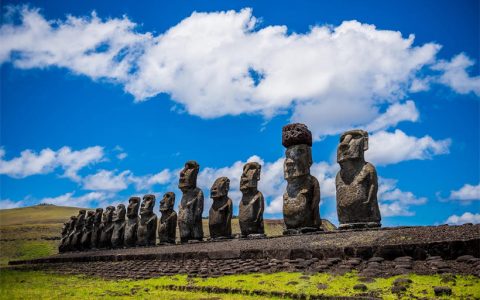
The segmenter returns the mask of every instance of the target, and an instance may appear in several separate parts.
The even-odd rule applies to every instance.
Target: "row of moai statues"
[[[116,209],[111,205],[104,210],[99,208],[94,212],[81,210],[78,216],[72,216],[63,229],[60,251],[65,251],[94,248],[111,248],[155,245],[157,232],[160,244],[175,243],[177,223],[180,234],[180,242],[199,241],[203,240],[202,216],[204,208],[204,196],[202,190],[197,187],[197,177],[200,166],[196,161],[188,161],[180,173],[178,186],[182,193],[178,216],[174,210],[175,196],[173,192],[166,193],[160,203],[160,211],[162,215],[159,221],[153,210],[155,203],[155,196],[151,194],[144,196],[141,205],[139,218],[138,213],[141,198],[131,196],[127,210],[123,204],[119,204]],[[342,134],[337,151],[337,161],[341,167],[336,177],[337,211],[340,224],[339,229],[367,228],[380,227],[381,218],[377,198],[378,182],[375,167],[364,160],[364,153],[368,148],[368,132],[361,130],[351,130]],[[320,204],[320,186],[318,180],[309,172],[313,162],[312,155],[312,135],[305,124],[295,123],[284,126],[282,132],[282,143],[285,148],[284,175],[287,182],[287,187],[283,197],[284,234],[294,234],[321,231]],[[263,195],[258,189],[261,171],[261,165],[255,162],[249,162],[244,166],[240,182],[242,198],[239,204],[239,223],[242,237],[264,237],[263,213],[265,204]],[[232,238],[231,221],[233,213],[233,202],[228,196],[231,181],[226,177],[220,177],[212,184],[210,195],[213,201],[208,220],[211,239]]]

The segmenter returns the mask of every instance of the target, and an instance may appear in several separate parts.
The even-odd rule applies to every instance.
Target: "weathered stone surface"
[[[127,209],[127,218],[125,224],[124,245],[127,247],[135,247],[137,240],[137,234],[139,218],[138,215],[141,199],[140,197],[129,197],[129,203]]]
[[[86,210],[80,210],[78,216],[77,215],[77,220],[75,224],[75,229],[72,237],[71,244],[70,243],[71,250],[81,250],[82,248],[81,241],[84,227],[85,223]]]
[[[83,232],[81,240],[82,249],[90,249],[91,247],[91,243],[93,228],[95,213],[94,211],[88,211],[86,216],[85,221]]]
[[[212,206],[209,211],[209,225],[210,237],[214,239],[223,238],[230,238],[232,235],[231,225],[231,221],[233,210],[233,205],[232,201],[228,196],[229,187],[230,181],[227,177],[221,177],[217,178],[211,188],[210,195],[213,200]]]
[[[77,220],[76,216],[71,216],[69,220],[65,223],[64,222],[64,226],[62,229],[62,236],[59,247],[59,252],[61,253],[69,250],[70,237],[73,233],[75,228],[76,218]]]
[[[156,244],[157,218],[156,214],[153,211],[156,200],[154,194],[148,194],[143,197],[143,200],[140,209],[140,220],[138,225],[137,234],[137,246],[151,246]]]
[[[111,248],[111,239],[114,226],[113,221],[112,223],[113,217],[113,215],[115,211],[115,207],[113,206],[107,206],[102,216],[101,232],[100,236],[99,245],[100,248]]]
[[[176,234],[177,218],[177,214],[174,210],[175,198],[175,194],[172,192],[167,192],[163,197],[160,203],[160,212],[162,213],[158,227],[158,235],[160,243],[166,243],[175,244]]]
[[[180,235],[180,239],[182,243],[188,242],[190,240],[197,240],[201,241],[203,238],[202,218],[204,202],[204,196],[202,190],[196,186],[198,172],[200,167],[198,163],[194,161],[187,161],[184,168],[180,173],[178,188],[182,191],[182,198],[179,207],[178,220],[178,224]]]
[[[262,193],[257,188],[260,179],[261,165],[255,162],[250,162],[244,165],[240,183],[240,189],[242,193],[242,198],[239,205],[239,223],[242,237],[249,237],[253,238],[256,236],[264,234],[264,227],[263,216],[265,201]]]
[[[119,204],[114,212],[112,220],[114,225],[113,228],[111,242],[113,248],[118,248],[123,247],[124,243],[125,225],[125,221],[126,209],[124,205],[123,204]]]
[[[340,139],[340,143],[337,149],[337,160],[341,168],[336,177],[337,212],[340,223],[339,229],[380,227],[381,218],[377,199],[378,183],[377,174],[374,166],[364,160],[364,153],[368,148],[368,132],[361,130],[352,130],[343,133]]]
[[[283,212],[286,229],[286,234],[310,232],[320,230],[321,222],[319,209],[320,197],[320,187],[318,181],[314,176],[310,175],[310,168],[312,164],[311,143],[311,133],[305,125],[301,124],[289,124],[284,127],[282,133],[282,144],[287,147],[285,154],[286,158],[284,164],[284,176],[287,181],[287,189],[283,196]]]
[[[102,221],[103,212],[103,208],[96,208],[93,223],[93,228],[91,238],[91,248],[96,250],[99,246],[101,234],[103,226]]]

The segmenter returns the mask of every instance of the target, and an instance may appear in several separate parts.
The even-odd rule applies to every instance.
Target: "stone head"
[[[108,223],[112,222],[113,216],[114,211],[115,213],[115,207],[113,206],[107,206],[104,212],[103,211],[102,219],[102,223]]]
[[[86,225],[90,227],[90,230],[93,223],[95,216],[95,212],[93,211],[88,211],[86,217]]]
[[[127,217],[130,218],[134,218],[138,216],[139,209],[140,205],[141,199],[140,197],[130,197],[129,199],[129,203],[127,209]]]
[[[140,215],[147,215],[153,213],[153,210],[155,203],[156,200],[155,195],[151,194],[146,194],[145,196],[144,194],[143,200],[141,204],[140,211]]]
[[[79,212],[78,217],[83,216],[87,215],[86,214],[86,210],[82,209],[83,210],[79,210]]]
[[[210,197],[214,200],[222,198],[227,196],[229,189],[230,180],[226,177],[221,177],[216,179],[211,188],[210,195]]]
[[[261,166],[259,163],[255,162],[250,162],[246,164],[245,164],[243,168],[243,170],[240,181],[240,190],[243,191],[247,191],[251,189],[257,189],[258,181],[260,180]]]
[[[340,163],[349,160],[364,160],[364,153],[368,148],[368,132],[361,130],[351,130],[342,134],[340,138],[340,143],[337,149],[337,162]]]
[[[77,217],[75,216],[71,216],[69,222],[69,226],[70,224],[69,230],[73,230],[75,226],[77,219]]]
[[[118,204],[116,209],[113,215],[113,217],[112,219],[114,222],[119,221],[125,221],[126,209],[124,204]]]
[[[103,208],[98,208],[95,210],[94,223],[96,224],[100,224],[102,219],[103,212]]]
[[[197,176],[199,171],[199,164],[195,161],[187,161],[184,167],[180,173],[179,183],[178,186],[180,190],[190,189],[196,187]]]
[[[288,147],[285,153],[286,157],[284,163],[284,176],[286,180],[292,179],[306,175],[310,173],[310,168],[312,164],[312,158],[311,147],[306,144],[301,144]]]
[[[175,194],[172,192],[168,192],[164,194],[162,199],[160,202],[160,211],[163,212],[170,210],[173,210],[175,201]]]
[[[93,219],[95,215],[95,212],[93,211],[88,211],[86,217],[88,219]]]

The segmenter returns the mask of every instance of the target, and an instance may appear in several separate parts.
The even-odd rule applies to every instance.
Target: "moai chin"
[[[137,240],[137,234],[139,218],[138,215],[141,199],[140,197],[129,197],[129,203],[127,209],[127,217],[125,227],[124,243],[126,247],[135,247]]]
[[[143,198],[140,208],[140,218],[137,231],[137,246],[152,246],[156,244],[157,218],[156,214],[153,211],[156,200],[154,194],[146,194]]]
[[[286,228],[284,234],[302,233],[321,230],[321,222],[319,209],[320,199],[320,188],[318,180],[310,174],[310,168],[312,164],[312,156],[311,152],[312,136],[306,125],[298,123],[293,123],[283,127],[282,132],[282,144],[286,149],[285,153],[286,157],[284,163],[284,176],[287,182],[287,189],[283,196],[283,209],[284,221]]]
[[[179,205],[178,222],[181,243],[184,243],[193,240],[201,241],[203,238],[203,234],[202,217],[204,205],[204,196],[202,190],[196,186],[199,169],[199,164],[194,161],[186,161],[184,168],[180,173],[179,183],[178,186],[182,193],[182,198]]]
[[[62,230],[62,238],[60,242],[59,251],[60,253],[64,252],[69,251],[69,246],[70,238],[71,234],[73,234],[75,226],[76,218],[76,216],[71,216],[69,220],[65,223],[64,222],[64,227]]]
[[[212,239],[227,238],[232,238],[231,224],[231,220],[233,211],[233,207],[232,200],[228,196],[229,187],[230,181],[227,177],[221,177],[217,178],[211,188],[210,195],[213,200],[212,206],[209,211],[209,226],[210,236]]]
[[[161,216],[159,225],[158,230],[158,235],[160,244],[168,243],[169,244],[175,244],[176,234],[177,218],[177,214],[174,210],[175,198],[175,194],[172,192],[167,192],[163,197],[160,203],[160,208]]]
[[[85,222],[82,236],[81,241],[82,249],[86,250],[91,248],[91,240],[92,236],[93,228],[95,213],[94,211],[88,211],[85,218]]]
[[[123,204],[119,204],[114,212],[112,220],[114,225],[112,233],[111,243],[113,248],[119,248],[123,247],[124,243],[125,223],[126,208]]]
[[[370,163],[366,162],[364,158],[364,153],[368,148],[368,132],[361,130],[351,130],[342,134],[337,151],[337,161],[341,168],[336,177],[336,188],[337,210],[338,217],[340,224],[339,229],[381,227],[381,218],[377,199],[378,183],[377,175],[375,167]]]
[[[103,208],[97,208],[95,211],[93,222],[93,230],[92,232],[90,246],[91,244],[91,249],[96,249],[99,247],[100,239],[101,234],[103,226],[102,221],[103,212]]]
[[[113,222],[112,222],[114,211],[115,213],[115,207],[113,206],[107,206],[102,216],[102,224],[101,226],[102,228],[99,241],[99,248],[111,248],[111,239],[114,226]]]
[[[252,236],[264,236],[264,224],[263,220],[264,204],[264,198],[262,193],[258,189],[258,181],[260,180],[261,166],[258,162],[249,162],[243,166],[243,172],[240,181],[240,190],[242,193],[242,198],[239,205],[239,223],[242,237]]]
[[[71,245],[72,250],[81,250],[82,246],[81,242],[85,223],[86,210],[80,210],[77,219],[75,226],[74,234],[73,235]]]

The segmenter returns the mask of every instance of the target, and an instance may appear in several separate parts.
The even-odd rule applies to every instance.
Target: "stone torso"
[[[181,238],[182,242],[190,240],[201,240],[203,237],[202,214],[203,212],[204,198],[202,190],[198,188],[194,188],[183,193],[179,208],[178,217],[178,224]]]
[[[319,227],[320,225],[318,206],[319,199],[315,199],[320,197],[319,186],[318,180],[313,176],[307,175],[304,181],[300,179],[289,182],[287,185],[287,189],[283,196],[283,207],[284,219],[287,229],[293,228],[293,229],[305,227]]]
[[[128,246],[132,247],[136,245],[138,224],[139,217],[134,217],[136,218],[127,218],[125,225],[124,243],[127,247]]]
[[[157,220],[157,216],[153,213],[146,216],[141,216],[138,224],[137,235],[137,245],[144,246],[148,246],[155,245],[156,241]]]
[[[258,192],[252,196],[247,195],[243,195],[242,199],[239,205],[239,222],[241,230],[243,236],[250,234],[264,234],[263,221],[263,204],[264,200],[262,192]]]
[[[105,248],[110,248],[111,246],[111,240],[114,224],[111,222],[107,223],[104,223],[102,224],[102,228],[100,236],[100,247]]]
[[[111,242],[112,240],[112,246],[115,248],[122,247],[124,243],[125,222],[125,221],[121,220],[123,221],[118,221],[114,222],[113,227],[112,233],[112,237]]]
[[[226,198],[226,199],[222,201],[218,200],[214,200],[213,204],[209,211],[209,223],[210,235],[212,238],[225,237],[231,237],[231,229],[232,205],[232,201],[230,198]]]
[[[160,222],[158,230],[158,234],[160,243],[175,243],[176,233],[177,217],[177,213],[174,211],[168,211],[170,212],[162,213],[160,220]]]

